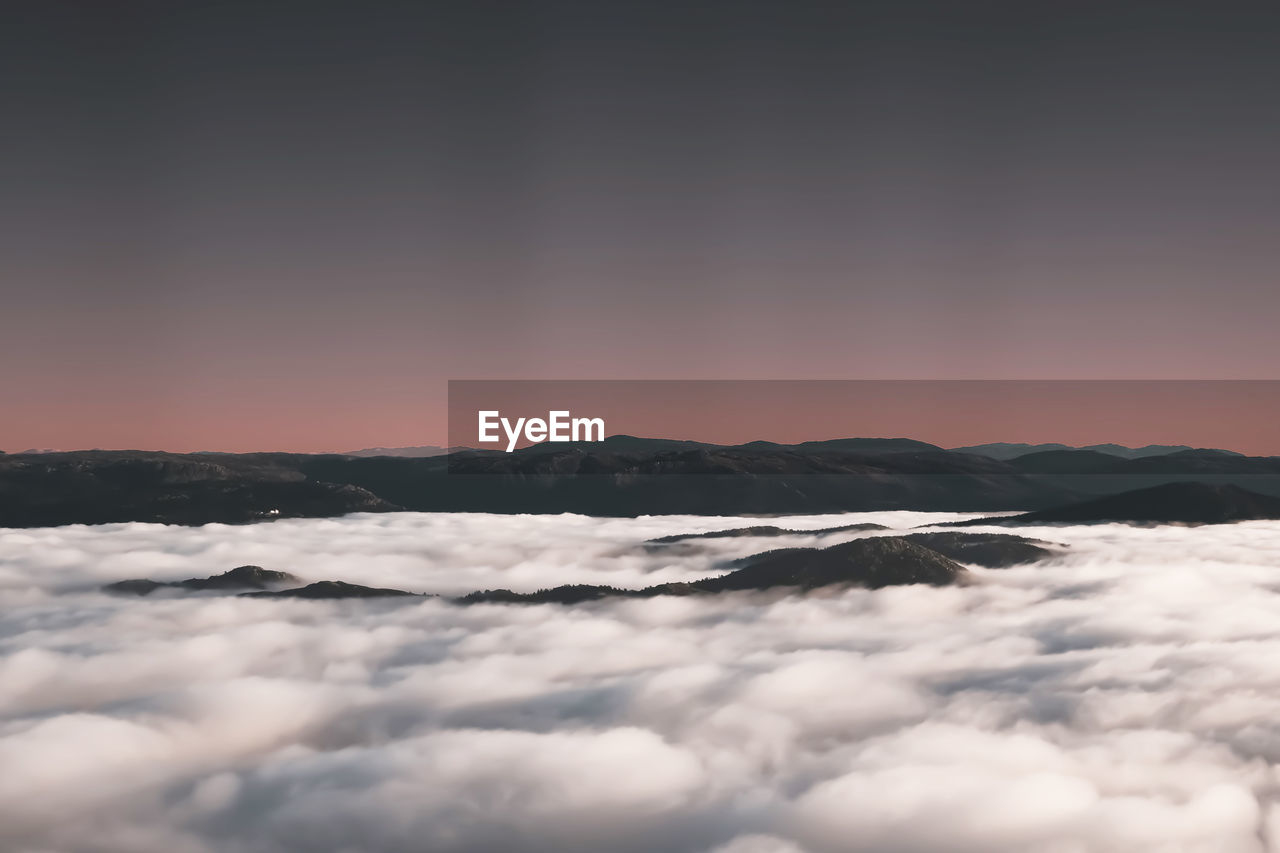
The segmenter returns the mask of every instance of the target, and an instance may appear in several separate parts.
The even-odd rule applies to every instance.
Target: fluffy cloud
[[[1098,526],[1031,530],[1072,548],[1053,562],[1001,571],[975,570],[981,583],[955,588],[908,587],[818,595],[618,600],[579,606],[452,606],[437,600],[307,601],[204,596],[121,599],[97,592],[97,585],[129,576],[184,579],[252,562],[303,576],[446,593],[501,586],[525,591],[569,581],[637,586],[706,576],[728,558],[817,539],[706,539],[704,552],[649,553],[637,546],[652,536],[749,524],[741,519],[555,517],[398,514],[189,529],[136,524],[0,532],[0,850],[103,853],[293,853],[297,851],[669,851],[673,853],[981,852],[1087,853],[1280,851],[1280,669],[1280,523],[1262,522],[1203,528]],[[778,523],[803,529],[872,520],[902,529],[954,516],[884,513],[787,519]]]

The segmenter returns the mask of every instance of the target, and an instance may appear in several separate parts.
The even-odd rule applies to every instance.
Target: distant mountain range
[[[1137,448],[1133,448],[1117,444],[1100,444],[1084,446],[1072,446],[1054,443],[1037,444],[1015,443],[991,443],[951,448],[954,452],[971,453],[1001,460],[1009,460],[1036,453],[1067,451],[1088,451],[1126,459],[1132,459],[1186,452],[1215,453],[1238,456],[1244,455],[1229,450],[1196,448],[1185,445],[1149,445]]]
[[[393,447],[376,447],[344,452],[340,455],[360,457],[376,457],[383,456],[394,457],[425,458],[439,456],[449,453],[451,449],[433,445],[425,445],[423,446]]]
[[[821,549],[802,548],[774,550],[753,556],[729,573],[690,582],[665,583],[638,590],[626,590],[608,586],[573,584],[522,594],[505,589],[480,591],[456,599],[459,604],[578,603],[609,598],[646,598],[660,596],[684,596],[783,589],[809,591],[826,587],[852,586],[875,589],[888,586],[918,584],[941,586],[970,582],[970,574],[965,567],[935,550],[902,537],[883,536],[855,540]]]
[[[640,589],[623,589],[609,586],[572,584],[522,594],[506,589],[478,591],[445,601],[463,605],[486,603],[512,604],[529,603],[572,604],[608,598],[643,598],[659,596],[683,596],[781,589],[801,592],[829,587],[858,586],[868,588],[916,584],[945,585],[970,582],[971,576],[964,564],[1000,569],[1055,557],[1064,546],[1007,534],[987,533],[934,532],[895,536],[876,536],[821,548],[806,547],[775,549],[730,562],[730,572],[690,582],[666,583]],[[174,582],[137,578],[106,584],[100,589],[111,594],[145,597],[162,590],[171,594],[194,593],[233,594],[250,597],[321,599],[355,599],[437,596],[391,588],[378,588],[331,580],[313,582],[299,587],[300,579],[292,574],[245,565],[217,575]],[[771,529],[781,535],[811,535],[817,531]],[[679,541],[715,533],[671,537],[653,542]],[[726,535],[741,535],[740,531],[722,531]]]
[[[952,523],[952,526],[970,526],[996,523],[1006,525],[1051,524],[1084,524],[1106,522],[1150,524],[1215,524],[1241,521],[1280,519],[1280,497],[1261,494],[1233,485],[1219,485],[1196,482],[1174,482],[1019,515]]]
[[[718,449],[735,448],[753,450],[845,450],[863,452],[901,452],[923,450],[943,450],[940,446],[905,438],[858,438],[812,441],[791,445],[765,441],[754,441],[739,445],[726,445],[688,440],[645,438],[623,434],[614,434],[599,442],[561,443],[547,443],[524,448],[528,452],[552,452],[572,447],[620,452],[650,452],[679,449]],[[393,457],[425,458],[463,452],[488,450],[488,448],[425,446],[367,448],[338,454],[365,458],[382,456]],[[32,452],[58,452],[54,451],[27,451]]]
[[[756,450],[844,450],[854,452],[881,452],[940,451],[946,449],[938,445],[907,438],[853,438],[811,441],[795,444],[784,444],[760,440],[738,445],[726,445],[686,440],[642,438],[618,433],[596,443],[594,447],[616,451],[655,451],[660,449],[729,448]],[[949,448],[952,452],[973,454],[1000,460],[1009,460],[1032,454],[1054,451],[1090,451],[1120,458],[1131,459],[1185,452],[1214,453],[1237,456],[1244,455],[1230,450],[1191,447],[1187,445],[1151,445],[1135,448],[1117,444],[1104,444],[1076,446],[1054,443],[1029,444],[1025,443],[990,443]],[[309,454],[351,456],[360,458],[381,457],[428,458],[478,449],[463,446],[447,447],[432,445],[394,447],[376,447],[333,453]],[[52,454],[68,452],[63,450],[30,448],[12,455]],[[563,449],[565,444],[543,444],[526,450],[548,450]],[[222,451],[196,451],[203,455],[238,455]],[[583,443],[580,447],[594,446]]]
[[[1003,568],[1053,559],[1066,547],[1049,541],[996,533],[932,531],[898,535],[877,535],[882,525],[864,524],[809,530],[788,529],[767,525],[664,536],[639,544],[647,552],[683,546],[698,540],[733,538],[819,538],[838,533],[865,532],[873,535],[823,547],[786,547],[761,552],[719,565],[731,571],[689,582],[663,583],[638,590],[599,585],[569,584],[522,594],[505,588],[482,590],[449,600],[457,604],[574,604],[610,598],[641,598],[774,590],[808,591],[829,587],[858,586],[872,589],[895,585],[926,584],[938,586],[970,582],[968,565]],[[1259,494],[1236,486],[1191,482],[1174,482],[1018,515],[973,519],[935,526],[1091,524],[1099,522],[1213,524],[1280,518],[1280,497]],[[218,575],[173,582],[137,578],[110,583],[101,588],[117,595],[148,596],[160,590],[170,593],[203,593],[320,599],[409,597],[421,594],[394,588],[375,588],[339,581],[319,581],[302,586],[295,575],[246,565]]]
[[[0,527],[139,521],[185,524],[224,523],[399,510],[516,513],[578,513],[607,516],[654,514],[758,515],[904,509],[975,512],[1038,511],[1176,481],[1231,484],[1263,495],[1280,495],[1280,457],[1249,457],[1223,451],[1169,448],[1159,454],[1142,447],[1132,459],[1099,449],[1039,449],[1007,459],[900,438],[853,438],[785,445],[761,441],[730,447],[616,435],[600,443],[542,444],[512,453],[469,450],[430,456],[265,453],[249,454],[179,454],[144,451],[96,451],[0,455]]]
[[[938,445],[907,438],[855,438],[811,441],[794,444],[784,444],[760,440],[738,445],[727,445],[686,440],[640,438],[619,433],[607,438],[596,446],[616,451],[651,451],[659,449],[692,448],[784,449],[805,451],[822,450],[845,450],[853,452],[890,452],[935,451],[946,449]],[[1117,444],[1104,444],[1076,446],[1054,443],[1031,444],[1023,443],[990,443],[950,448],[954,452],[976,454],[999,460],[1008,460],[1031,454],[1052,451],[1086,450],[1126,459],[1142,458],[1189,451],[1218,453],[1239,456],[1243,455],[1230,450],[1197,448],[1186,445],[1151,445],[1135,448]],[[423,458],[476,449],[464,447],[447,448],[433,445],[401,447],[377,447],[345,452],[341,455],[362,457],[387,456]],[[557,445],[541,445],[544,450],[556,449]]]

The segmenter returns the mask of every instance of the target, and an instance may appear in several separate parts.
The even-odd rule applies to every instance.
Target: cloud
[[[741,596],[608,601],[582,606],[452,606],[436,600],[323,602],[206,596],[134,600],[100,594],[98,584],[139,575],[181,580],[252,562],[303,576],[447,593],[500,586],[527,591],[568,581],[638,586],[704,576],[735,556],[815,539],[707,540],[705,553],[646,553],[641,542],[663,534],[743,526],[748,520],[395,514],[195,529],[132,524],[0,532],[0,850],[105,853],[308,853],[312,851],[595,851],[695,853],[934,853],[1100,853],[1144,851],[1280,852],[1280,669],[1280,523],[1261,522],[1202,528],[1108,526],[1030,529],[1027,533],[1072,545],[1064,556],[1036,566],[976,571],[981,583],[955,588],[906,587],[808,596]],[[956,516],[878,513],[783,520],[789,528],[875,521],[901,529]]]

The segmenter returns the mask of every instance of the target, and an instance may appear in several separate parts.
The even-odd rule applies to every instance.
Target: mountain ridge
[[[1118,522],[1164,524],[1217,524],[1241,521],[1280,519],[1280,497],[1260,494],[1234,485],[1193,482],[1174,482],[1013,516],[952,522],[948,526],[1052,524],[1056,523],[1079,524]]]
[[[1035,444],[1023,443],[995,442],[991,443],[948,448],[955,452],[971,453],[1005,461],[1032,454],[1055,451],[1091,451],[1125,459],[1133,459],[1167,455],[1188,451],[1243,456],[1235,451],[1216,448],[1198,448],[1187,445],[1148,445],[1136,448],[1113,443],[1076,446],[1058,443],[1045,443]]]
[[[420,511],[518,513],[572,513],[624,517],[651,514],[767,516],[906,509],[967,512],[1036,511],[1182,479],[1237,485],[1259,493],[1280,495],[1280,458],[1190,450],[1126,460],[1086,450],[1045,451],[1005,461],[903,439],[846,439],[778,446],[764,441],[726,447],[624,437],[610,445],[539,446],[514,452],[468,451],[433,457],[355,456],[336,454],[182,454],[153,451],[88,451],[0,455],[0,528],[141,521],[173,524],[240,523],[289,518],[332,517],[355,512]]]

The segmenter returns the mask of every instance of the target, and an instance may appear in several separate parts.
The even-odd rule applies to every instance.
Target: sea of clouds
[[[454,606],[439,600],[313,601],[204,596],[109,597],[96,587],[122,578],[184,579],[252,563],[302,576],[450,594],[497,586],[524,591],[577,581],[636,587],[715,574],[725,559],[818,538],[701,540],[694,549],[644,550],[651,536],[760,523],[746,519],[396,514],[195,528],[134,524],[0,531],[0,850],[105,853],[200,853],[536,851],[834,853],[1280,852],[1280,522],[1206,527],[1052,527],[1024,532],[1071,545],[1060,558],[1030,567],[974,571],[979,582],[966,587],[609,601],[577,606]],[[871,520],[904,529],[956,515],[879,513],[769,520],[807,529]]]

